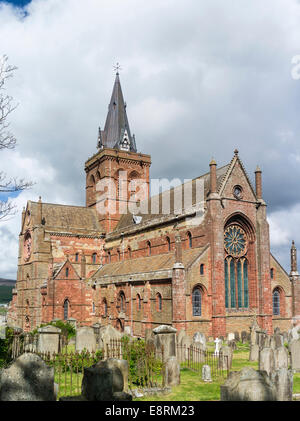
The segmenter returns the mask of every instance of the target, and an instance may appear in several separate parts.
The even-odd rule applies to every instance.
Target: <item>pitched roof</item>
[[[111,263],[103,265],[92,277],[94,279],[103,279],[107,277],[122,276],[133,274],[146,273],[165,270],[171,270],[175,263],[175,252],[169,252],[169,253],[133,259]],[[207,247],[195,248],[183,251],[183,264],[186,269]]]
[[[122,143],[126,138],[129,143],[128,147],[130,151],[136,152],[136,148],[134,136],[131,135],[129,124],[126,111],[126,104],[124,100],[119,77],[119,75],[117,72],[116,76],[111,98],[107,116],[105,126],[103,131],[99,130],[99,140],[98,147],[100,148],[104,147],[111,148],[122,148]]]
[[[138,226],[143,227],[141,226],[162,217],[167,220],[171,219],[177,214],[174,211],[174,191],[176,195],[176,193],[180,188],[183,196],[184,189],[181,187],[184,185],[181,185],[176,188],[173,188],[166,192],[163,192],[158,195],[154,196],[149,199],[148,206],[148,212],[140,212],[136,214],[142,216],[142,220]],[[203,180],[204,184],[204,198],[207,198],[209,194],[210,184],[210,174],[209,172],[192,180],[192,205],[195,206],[197,198],[196,193],[196,184],[197,180]],[[113,234],[117,231],[123,231],[127,228],[132,228],[135,224],[132,213],[128,212],[122,216]],[[227,172],[230,164],[224,166],[217,169],[217,185],[219,189]],[[163,200],[167,195],[169,191],[170,197],[170,211],[167,215],[162,212]],[[159,209],[156,213],[152,212],[153,209]],[[140,208],[143,208],[142,204]],[[184,200],[181,202],[184,203]]]
[[[75,233],[81,234],[98,235],[103,232],[103,229],[98,221],[97,214],[95,209],[77,206],[63,205],[58,204],[42,203],[42,213],[43,225],[46,230],[51,231]],[[38,203],[36,202],[29,201],[27,206],[30,206],[31,212],[35,219],[36,220],[38,213]]]

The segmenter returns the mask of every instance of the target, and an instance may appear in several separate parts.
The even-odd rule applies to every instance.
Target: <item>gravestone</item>
[[[57,353],[59,352],[59,345],[61,329],[51,325],[48,325],[38,329],[38,336],[37,351],[41,353],[49,353],[50,351],[50,354]]]
[[[275,333],[274,336],[275,348],[279,348],[283,346],[284,344],[284,342],[283,335],[279,333]]]
[[[241,340],[244,345],[247,341],[247,333],[246,331],[242,331],[241,334]]]
[[[291,355],[291,368],[297,372],[300,372],[300,340],[295,340],[291,342],[289,346]]]
[[[231,333],[228,333],[227,338],[228,341],[232,341],[235,340],[235,335],[232,331]]]
[[[288,369],[289,361],[289,357],[288,350],[285,348],[287,347],[282,346],[282,347],[275,349],[274,354],[275,366],[275,370],[282,369],[280,368],[284,368]]]
[[[193,343],[201,343],[203,345],[203,349],[206,350],[206,339],[205,335],[201,332],[196,332],[193,337]]]
[[[164,385],[165,387],[169,387],[176,386],[180,384],[180,364],[175,356],[172,356],[167,359],[164,366]]]
[[[287,368],[281,368],[272,373],[271,378],[274,384],[275,384],[276,392],[276,400],[279,401],[292,401],[293,395],[293,374],[292,370],[288,370]]]
[[[97,346],[96,341],[96,337],[94,333],[94,329],[92,327],[84,326],[85,327],[78,328],[76,332],[75,348],[77,352],[82,352],[84,349],[90,352],[96,351]]]
[[[124,329],[124,334],[127,336],[132,336],[132,330],[130,326],[125,326]]]
[[[235,331],[237,332],[234,332],[235,337],[235,341],[238,342],[240,341],[240,337],[239,332]]]
[[[220,348],[219,357],[219,361],[218,365],[221,370],[230,370],[232,365],[232,361],[233,353],[232,348],[228,346],[223,346]]]
[[[167,325],[161,325],[153,329],[155,346],[158,357],[162,357],[162,360],[165,361],[172,356],[176,356],[176,334],[177,330],[171,326]]]
[[[109,324],[108,325],[102,326],[99,333],[100,337],[100,347],[104,349],[104,353],[107,358],[107,353],[109,347],[109,350],[113,341],[115,346],[118,342],[121,340],[122,334],[116,329]],[[119,352],[120,353],[121,351],[121,346]],[[113,347],[116,349],[116,346]]]
[[[152,329],[147,328],[146,330],[145,328],[145,342],[147,343],[150,339],[152,340],[154,339],[154,335]]]
[[[212,382],[211,371],[211,367],[208,365],[203,365],[202,368],[202,380],[205,382]]]
[[[251,344],[250,349],[249,361],[258,361],[259,359],[259,345],[257,344]]]
[[[235,372],[230,372],[228,378],[224,384],[220,386],[221,397],[220,401],[276,401],[276,389],[274,384],[265,371],[258,371],[249,367],[244,367],[241,371]]]
[[[228,346],[233,350],[231,351],[235,351],[237,348],[236,341],[234,340],[230,340],[232,341],[228,341]]]
[[[77,326],[77,320],[74,318],[70,318],[66,320],[68,321],[67,322],[72,325],[76,330]]]
[[[89,401],[107,401],[118,400],[118,395],[126,398],[121,400],[132,400],[132,396],[124,392],[124,379],[123,374],[118,363],[114,364],[113,360],[108,364],[103,364],[106,362],[102,361],[88,368],[84,368],[84,374],[82,382],[82,396]]]
[[[189,350],[192,344],[192,342],[191,338],[187,335],[182,338],[179,348],[178,349],[180,355],[178,355],[178,358],[180,362],[184,362],[184,361],[188,360],[189,356]]]
[[[259,370],[262,371],[266,371],[269,376],[275,369],[275,365],[274,352],[272,348],[265,348],[260,351],[259,356]]]
[[[55,401],[54,384],[54,368],[47,365],[38,355],[30,353],[26,353],[18,357],[8,368],[1,370],[0,385],[0,401]]]
[[[123,379],[123,391],[127,392],[128,390],[128,384],[129,370],[128,361],[126,360],[110,358],[109,359],[102,361],[100,361],[97,365],[102,366],[113,370],[116,367],[121,371]]]

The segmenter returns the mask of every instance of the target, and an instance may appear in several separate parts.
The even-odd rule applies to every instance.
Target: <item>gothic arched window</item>
[[[245,256],[247,252],[247,240],[245,231],[238,225],[233,224],[229,226],[224,233],[224,248],[228,255],[225,259],[225,264],[224,268],[225,276],[225,308],[248,308],[249,304],[248,291],[248,262]]]
[[[188,242],[188,247],[191,248],[192,248],[192,235],[189,231],[187,234]]]
[[[168,237],[166,237],[168,251],[171,251],[171,245],[170,238]]]
[[[278,289],[275,289],[273,292],[272,299],[273,297],[273,315],[280,315],[280,293]]]
[[[156,295],[157,301],[157,310],[160,311],[162,310],[162,297],[160,293],[157,293],[157,297]]]
[[[137,294],[137,310],[140,311],[141,309],[141,298],[139,294]]]
[[[204,275],[204,264],[201,264],[200,267],[200,275]]]
[[[121,291],[119,295],[119,302],[120,312],[125,312],[125,301],[126,303],[125,295],[123,291]]]
[[[69,302],[67,298],[64,302],[63,308],[64,310],[64,320],[68,320],[69,310]]]
[[[148,256],[151,256],[151,245],[150,241],[147,242]]]
[[[202,310],[202,296],[201,291],[199,287],[198,287],[194,289],[192,293],[192,300],[193,316],[201,316]]]
[[[105,298],[104,298],[102,302],[103,306],[103,316],[105,316],[106,318],[108,311],[107,302]]]

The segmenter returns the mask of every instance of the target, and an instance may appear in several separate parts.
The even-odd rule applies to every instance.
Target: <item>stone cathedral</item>
[[[270,334],[276,326],[284,330],[289,329],[291,317],[300,313],[300,280],[297,270],[296,249],[294,243],[291,250],[292,269],[289,276],[270,252],[269,228],[266,211],[267,207],[262,195],[262,171],[257,167],[255,171],[255,187],[250,181],[237,150],[228,164],[219,168],[214,160],[210,162],[205,173],[191,182],[191,206],[178,212],[171,205],[169,213],[162,212],[163,192],[149,198],[149,172],[151,164],[150,155],[137,152],[135,136],[131,133],[119,77],[117,72],[104,129],[99,130],[97,152],[85,162],[86,184],[86,206],[71,206],[42,202],[41,198],[36,202],[29,200],[22,213],[19,248],[17,281],[8,315],[9,324],[29,331],[42,324],[56,319],[76,321],[77,326],[91,325],[97,322],[103,325],[110,324],[121,331],[128,330],[135,336],[143,337],[146,329],[162,324],[168,324],[191,335],[198,330],[209,336],[224,336],[229,332],[248,330],[255,314],[260,326]],[[198,222],[195,217],[198,199],[194,193],[197,182],[202,182],[204,199],[203,213]],[[147,188],[141,192],[138,201],[135,189],[129,188],[134,180],[142,181]],[[99,195],[99,184],[114,186],[116,194]],[[144,201],[148,203],[147,213],[142,205],[139,212],[122,211],[129,204],[141,205]],[[106,212],[99,212],[100,204],[111,205]],[[171,199],[175,194],[175,188],[169,190]],[[121,183],[126,194],[119,194]],[[158,208],[153,212],[153,204]]]

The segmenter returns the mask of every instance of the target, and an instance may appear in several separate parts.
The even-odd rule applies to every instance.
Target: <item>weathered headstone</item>
[[[49,367],[38,355],[30,353],[25,353],[16,359],[8,368],[1,371],[0,384],[0,401],[55,401],[54,384],[54,371],[53,367]]]
[[[101,366],[114,370],[115,366],[116,367],[121,371],[123,379],[123,391],[127,392],[128,390],[128,384],[129,370],[128,361],[126,360],[111,358],[108,359],[103,361],[98,362],[98,366]]]
[[[167,325],[161,325],[152,330],[155,336],[154,341],[158,357],[162,357],[163,361],[165,361],[172,356],[176,356],[176,334],[177,330],[171,326]]]
[[[191,338],[187,335],[182,338],[178,351],[180,351],[180,355],[178,355],[178,358],[180,362],[184,362],[184,361],[188,360],[189,356],[189,351],[192,344],[192,342]]]
[[[269,376],[275,369],[275,365],[274,352],[272,348],[265,348],[260,351],[259,356],[259,370],[262,371],[266,371]]]
[[[132,328],[129,326],[125,326],[124,329],[124,334],[127,336],[132,336]]]
[[[167,359],[164,366],[164,378],[165,382],[164,386],[176,386],[180,384],[180,364],[175,356],[172,356]]]
[[[274,352],[275,368],[275,370],[282,369],[280,368],[284,368],[288,369],[289,361],[289,357],[288,350],[285,348],[287,347],[281,346],[283,347],[276,348]]]
[[[235,351],[237,349],[237,345],[235,340],[230,340],[232,341],[228,341],[228,346],[233,350],[231,351]]]
[[[210,382],[212,381],[211,372],[211,367],[208,365],[203,365],[202,368],[202,380],[205,382]]]
[[[299,339],[291,342],[289,346],[291,355],[291,368],[297,372],[300,372],[300,341]]]
[[[184,329],[180,330],[177,334],[177,344],[180,344],[182,340],[182,338],[186,336],[186,331]],[[151,331],[152,333],[152,330]]]
[[[276,400],[279,401],[292,401],[293,395],[293,374],[292,370],[288,370],[287,368],[281,368],[272,373],[271,378],[275,385],[276,389]]]
[[[201,332],[196,332],[193,337],[193,343],[201,343],[203,346],[204,351],[206,348],[206,339],[205,335]]]
[[[67,322],[70,324],[76,329],[77,325],[77,320],[74,318],[71,318],[67,319]]]
[[[76,343],[75,347],[77,352],[81,352],[84,350],[86,350],[90,352],[96,351],[97,346],[96,341],[96,337],[94,333],[94,329],[92,327],[84,326],[85,327],[78,328],[76,332]]]
[[[221,395],[221,401],[276,401],[276,389],[274,384],[266,373],[267,372],[254,370],[253,368],[248,367],[244,367],[240,372],[230,372],[227,381],[220,387]]]
[[[61,329],[51,325],[49,325],[38,329],[38,341],[37,348],[38,352],[43,353],[49,353],[50,351],[50,354],[57,353],[59,352],[59,341],[60,337]]]
[[[258,361],[259,359],[259,345],[257,344],[251,344],[250,349],[249,361]]]
[[[279,333],[275,333],[274,336],[275,348],[279,348],[283,346],[284,344],[284,340],[283,335]]]
[[[123,392],[124,382],[123,377],[120,369],[117,366],[113,369],[97,364],[89,368],[84,368],[84,374],[82,382],[82,394],[84,398],[90,401],[109,401],[113,400],[113,396],[115,392]]]
[[[232,365],[232,361],[233,353],[232,348],[228,346],[223,346],[220,348],[219,357],[219,368],[222,370],[230,370]]]
[[[234,332],[235,337],[235,341],[238,342],[239,342],[240,338],[239,332],[235,331],[237,332]]]
[[[241,340],[243,344],[247,342],[247,333],[246,331],[242,331],[241,334]]]

